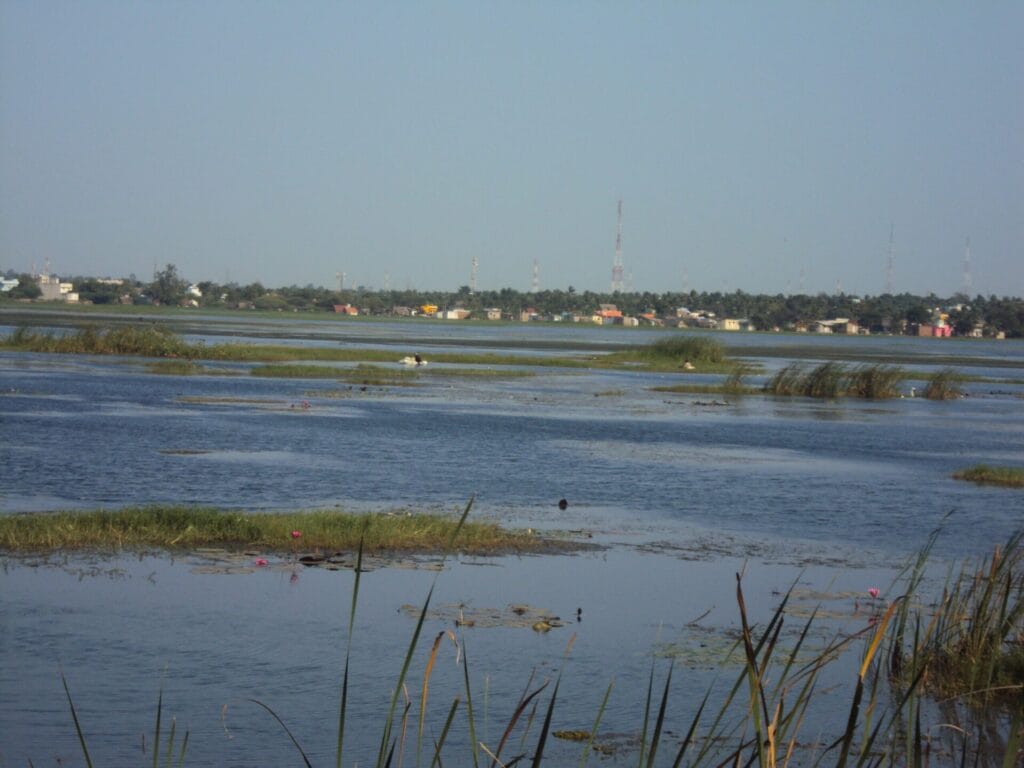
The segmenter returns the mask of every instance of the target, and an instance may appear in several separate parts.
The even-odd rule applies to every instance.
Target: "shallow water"
[[[736,625],[734,574],[745,567],[748,603],[763,618],[790,583],[843,595],[830,602],[840,626],[864,624],[858,593],[888,585],[896,570],[942,524],[935,553],[946,560],[980,555],[1024,525],[1024,499],[1019,492],[953,481],[951,472],[980,462],[1024,465],[1024,400],[982,384],[968,386],[971,397],[943,404],[912,398],[874,403],[749,397],[715,405],[723,397],[658,393],[648,388],[679,380],[675,375],[545,370],[532,377],[507,380],[428,378],[417,388],[359,387],[333,381],[150,375],[138,360],[0,353],[0,512],[184,502],[255,510],[321,507],[457,510],[475,496],[474,515],[538,529],[583,531],[610,549],[572,556],[456,561],[440,574],[434,604],[448,609],[425,623],[424,645],[452,623],[453,606],[500,611],[518,602],[555,612],[572,624],[543,635],[519,626],[465,629],[477,707],[488,696],[488,731],[493,744],[535,665],[541,678],[556,670],[571,632],[577,634],[554,728],[588,728],[610,678],[618,681],[604,722],[612,732],[636,734],[652,651],[672,646],[688,672],[674,703],[680,732],[713,674],[705,629],[717,638]],[[58,675],[64,668],[98,763],[139,762],[142,733],[150,733],[163,668],[166,710],[192,731],[190,751],[198,764],[263,765],[292,761],[296,756],[279,726],[246,699],[258,697],[282,716],[319,764],[333,755],[337,699],[352,573],[302,568],[286,561],[213,574],[196,558],[172,561],[164,557],[76,559],[38,566],[8,558],[0,583],[0,765],[75,759],[77,745]],[[435,572],[388,568],[364,575],[353,649],[352,757],[374,750],[388,697],[415,623],[401,606],[422,604]],[[434,682],[433,736],[461,685],[452,647],[445,648]],[[816,713],[841,717],[849,699],[827,693]],[[427,647],[416,656],[409,688],[417,692]],[[580,748],[556,743],[549,748],[574,757]],[[365,344],[388,330],[369,323]],[[302,326],[284,326],[280,332],[303,336]],[[685,624],[709,610],[698,630]]]

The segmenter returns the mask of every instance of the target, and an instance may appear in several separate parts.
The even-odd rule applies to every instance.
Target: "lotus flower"
[[[876,599],[880,596],[880,591],[878,587],[873,587],[868,589],[868,593],[872,599]]]
[[[264,567],[268,565],[268,560],[264,558],[257,558],[255,561],[255,565],[258,567]]]
[[[298,530],[293,530],[290,535],[293,539],[297,539],[301,537],[302,536],[302,532]]]

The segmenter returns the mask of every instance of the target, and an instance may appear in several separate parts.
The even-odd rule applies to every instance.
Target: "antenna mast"
[[[617,209],[617,230],[615,250],[615,255],[612,269],[611,288],[612,292],[621,292],[623,289],[623,269],[621,248],[622,232],[622,201],[619,199]]]
[[[885,290],[886,294],[892,295],[894,288],[893,282],[894,264],[894,254],[893,250],[894,232],[894,224],[891,224],[887,265]]]
[[[531,288],[531,292],[536,293],[540,291],[539,270],[539,266],[538,261],[535,257],[533,261]]]
[[[973,279],[971,269],[971,260],[970,237],[966,239],[964,262],[963,263],[963,293],[969,297],[970,293],[973,288]]]
[[[471,267],[470,293],[474,295],[477,291],[477,274],[478,260],[475,254],[472,258]]]

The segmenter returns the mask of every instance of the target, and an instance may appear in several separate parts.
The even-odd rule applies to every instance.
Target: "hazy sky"
[[[453,289],[470,283],[471,259],[478,257],[477,287],[530,289],[535,258],[542,288],[610,289],[618,202],[623,201],[623,264],[635,290],[720,290],[879,293],[885,290],[891,227],[895,290],[949,294],[964,287],[965,242],[970,237],[972,292],[1024,295],[1024,2],[484,2],[66,2],[0,0],[0,269],[42,269],[47,258],[54,273],[149,277],[170,261],[189,279],[333,286],[340,270],[349,285]]]

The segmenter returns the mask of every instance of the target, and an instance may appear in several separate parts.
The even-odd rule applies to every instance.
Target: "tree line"
[[[845,317],[874,332],[897,331],[901,325],[932,322],[935,309],[943,309],[956,334],[967,335],[980,323],[989,332],[1001,331],[1010,337],[1024,337],[1024,302],[1022,298],[956,294],[946,297],[905,293],[862,297],[844,294],[754,294],[738,290],[731,292],[608,292],[578,291],[573,287],[527,292],[509,289],[473,291],[465,284],[454,291],[372,290],[359,287],[339,291],[312,285],[268,288],[258,282],[245,285],[204,281],[197,284],[199,296],[189,294],[190,283],[180,276],[175,264],[169,264],[148,282],[130,278],[119,286],[88,277],[72,278],[80,300],[100,304],[131,302],[174,306],[192,302],[202,307],[292,311],[332,311],[335,305],[352,304],[362,313],[386,315],[398,307],[416,308],[429,303],[442,309],[464,308],[479,314],[488,309],[497,308],[506,316],[517,317],[528,308],[543,317],[573,313],[590,314],[601,304],[613,304],[626,315],[654,314],[659,317],[675,316],[678,308],[714,313],[717,317],[746,318],[755,330],[790,329],[798,322]],[[17,287],[5,295],[11,298],[36,298],[39,289],[27,274]]]

